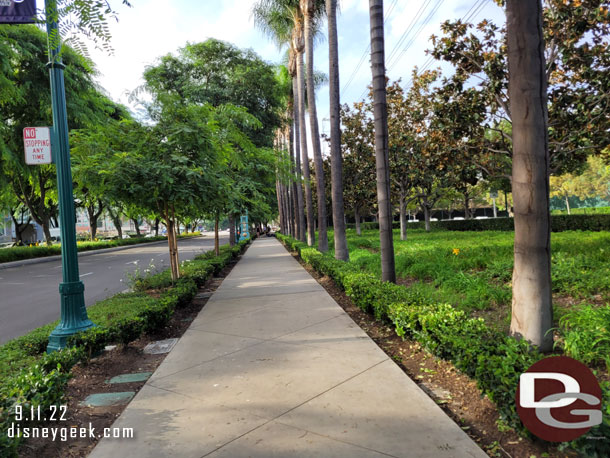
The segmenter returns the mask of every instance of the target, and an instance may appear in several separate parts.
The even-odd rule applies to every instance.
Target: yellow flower
[[[454,255],[457,255],[455,256],[459,255],[460,251],[460,249],[456,248],[455,247],[452,251]]]

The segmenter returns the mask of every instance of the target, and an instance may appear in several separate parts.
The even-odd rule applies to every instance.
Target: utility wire
[[[477,0],[459,21],[465,22],[469,22],[481,12],[488,3],[488,0]],[[420,75],[429,68],[434,61],[435,60],[433,56],[430,56],[418,71],[416,76]],[[404,88],[405,90],[409,88],[413,81],[413,76],[406,84]]]
[[[361,67],[364,63],[366,59],[369,54],[370,48],[370,42],[369,42],[359,61],[354,70],[348,79],[347,83],[345,84],[343,88],[340,92],[341,95],[343,95],[353,81],[355,77],[358,73]],[[394,0],[385,16],[384,24],[389,20],[398,1],[399,0]]]

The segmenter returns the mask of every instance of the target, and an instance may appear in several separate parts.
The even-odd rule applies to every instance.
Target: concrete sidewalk
[[[135,439],[103,439],[91,453],[92,458],[143,457],[382,457],[483,457],[487,456],[350,318],[328,294],[286,251],[275,238],[265,238],[255,242],[221,285],[172,351],[115,423],[114,427],[134,427]]]

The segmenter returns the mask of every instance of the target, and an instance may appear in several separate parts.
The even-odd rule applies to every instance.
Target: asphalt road
[[[58,285],[61,280],[61,260],[56,261],[32,264],[0,270],[0,344],[58,319],[60,311],[60,301]],[[99,301],[129,288],[129,275],[138,269],[142,272],[152,264],[155,270],[169,268],[169,256],[167,244],[156,244],[142,245],[120,251],[103,253],[79,257],[79,269],[80,277],[85,286],[85,304],[89,306]],[[181,261],[191,259],[198,254],[213,248],[214,242],[213,237],[207,236],[191,239],[179,240],[179,256]],[[221,234],[221,245],[228,242],[227,234]]]

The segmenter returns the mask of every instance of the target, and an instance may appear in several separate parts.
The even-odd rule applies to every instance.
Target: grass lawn
[[[398,283],[415,289],[434,302],[450,304],[474,317],[482,317],[488,326],[507,332],[510,324],[511,304],[511,286],[513,262],[513,233],[502,231],[468,232],[433,231],[428,233],[419,229],[410,229],[407,241],[401,241],[399,231],[394,230],[395,258]],[[584,362],[610,364],[610,257],[610,232],[591,232],[569,231],[551,234],[552,256],[552,278],[554,302],[554,323],[561,328],[558,338],[563,346],[573,346],[571,353]],[[378,231],[374,230],[364,231],[360,237],[352,230],[348,230],[348,245],[351,262],[381,277]],[[334,240],[329,233],[329,241]]]

